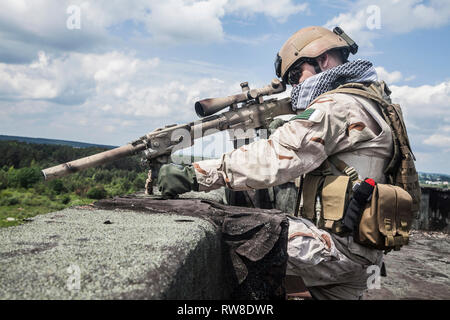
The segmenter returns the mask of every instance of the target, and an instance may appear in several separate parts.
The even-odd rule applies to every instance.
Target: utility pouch
[[[319,175],[307,174],[304,180],[304,185],[306,186],[303,190],[303,196],[302,194],[303,202],[303,207],[300,213],[301,216],[310,220],[313,221],[315,220],[316,211],[317,195],[323,184],[324,176]]]
[[[408,244],[409,238],[409,233],[412,217],[411,212],[412,198],[407,191],[397,186],[385,184],[377,184],[374,190],[371,201],[366,207],[362,214],[358,229],[355,233],[354,238],[355,242],[370,247],[381,250],[400,250],[401,246]]]
[[[315,223],[317,227],[342,236],[350,234],[353,230],[354,241],[362,245],[376,249],[389,251],[398,250],[409,242],[409,232],[413,216],[412,215],[413,200],[410,194],[401,187],[388,184],[373,184],[373,192],[369,190],[365,197],[372,200],[365,205],[360,203],[360,208],[353,208],[356,216],[352,217],[352,224],[358,227],[349,229],[345,226],[347,210],[351,209],[352,200],[358,196],[352,190],[352,186],[363,181],[356,180],[357,174],[354,169],[333,155],[329,160],[341,171],[347,175],[320,174],[320,171],[307,174],[304,179],[304,186],[302,191],[303,206],[301,212],[301,216]],[[325,168],[330,164],[325,163],[321,167]]]
[[[318,228],[323,228],[337,234],[343,233],[342,225],[342,221],[351,192],[350,176],[337,176],[333,175],[331,176],[326,176],[324,182],[322,193],[322,216],[319,220]]]
[[[342,225],[342,221],[351,192],[351,180],[349,176],[324,175],[324,176],[307,174],[305,178],[302,199],[303,197],[303,207],[301,211],[301,216],[314,222],[320,228],[325,229],[331,232],[339,234],[343,232]]]

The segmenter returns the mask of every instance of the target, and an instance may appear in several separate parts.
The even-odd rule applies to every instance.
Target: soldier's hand
[[[269,134],[270,135],[274,133],[276,129],[284,125],[287,121],[286,121],[282,119],[275,119],[270,123],[268,128]]]
[[[170,198],[175,198],[179,194],[191,191],[198,191],[198,185],[195,174],[195,170],[192,166],[188,166],[184,167],[180,165],[172,164],[166,164],[161,167],[159,173],[157,182],[161,193],[163,197]]]

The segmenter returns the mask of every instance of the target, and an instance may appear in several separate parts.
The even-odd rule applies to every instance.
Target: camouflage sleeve
[[[353,100],[341,103],[331,97],[326,96],[313,104],[306,111],[276,130],[268,139],[259,140],[225,154],[219,159],[201,161],[194,164],[197,180],[199,184],[200,191],[212,190],[224,185],[235,190],[260,189],[285,183],[293,180],[302,174],[307,173],[315,169],[330,155],[351,147],[359,139],[349,135],[349,120],[355,123],[362,122],[351,118],[349,110],[356,107],[347,104],[356,104]],[[361,140],[372,139],[375,135],[364,132],[365,137],[361,137],[361,129],[358,133]]]

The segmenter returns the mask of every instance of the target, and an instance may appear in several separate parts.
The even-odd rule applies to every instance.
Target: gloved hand
[[[268,128],[269,134],[270,135],[274,133],[276,129],[284,125],[287,121],[279,118],[274,120],[270,123]]]
[[[198,191],[198,184],[196,178],[195,172],[193,166],[184,166],[173,164],[164,164],[160,169],[157,182],[160,191],[163,197],[170,198],[175,198],[179,194],[191,191]]]

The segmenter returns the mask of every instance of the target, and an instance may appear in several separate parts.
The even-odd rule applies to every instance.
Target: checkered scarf
[[[365,82],[372,82],[377,81],[378,77],[372,63],[366,60],[359,59],[354,61],[348,62],[325,71],[308,78],[294,87],[291,92],[291,101],[293,110],[303,110],[316,98],[320,95],[328,91],[332,90],[345,83],[356,82],[360,83]]]

